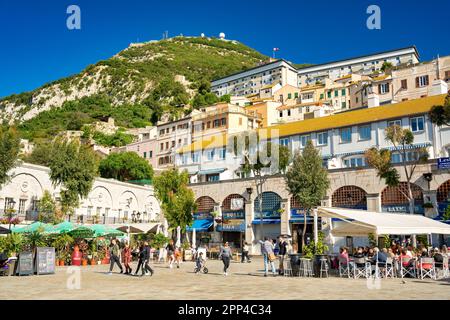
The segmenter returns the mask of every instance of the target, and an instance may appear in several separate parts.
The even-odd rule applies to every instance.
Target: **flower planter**
[[[63,260],[59,260],[58,265],[61,266],[65,266],[65,261]]]
[[[81,263],[82,261],[82,266],[87,266],[88,265],[88,261],[89,260],[83,259],[82,259]]]
[[[90,265],[96,265],[97,263],[95,259],[91,259],[90,261]]]

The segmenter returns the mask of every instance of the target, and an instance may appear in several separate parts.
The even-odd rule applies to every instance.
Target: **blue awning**
[[[281,219],[263,219],[263,224],[277,224],[281,223]],[[256,219],[258,220],[254,220],[253,219],[252,224],[258,225],[256,224],[261,224],[261,223],[260,219]]]
[[[215,169],[209,169],[197,171],[199,172],[196,174],[200,175],[215,174],[224,172],[227,169],[225,168],[219,168]]]
[[[195,227],[196,232],[206,232],[212,226],[214,222],[213,220],[205,219],[201,219],[199,220],[194,220],[193,224],[190,228],[189,226],[185,229],[188,231],[192,232]]]

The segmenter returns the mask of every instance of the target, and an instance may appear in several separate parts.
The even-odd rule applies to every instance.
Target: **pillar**
[[[250,253],[253,254],[254,252],[254,248],[256,244],[254,243],[255,239],[252,222],[254,219],[254,205],[252,196],[249,196],[249,200],[245,200],[245,241],[250,244]]]
[[[332,205],[331,196],[325,196],[321,201],[321,206],[326,207],[332,207]]]
[[[381,197],[380,193],[375,193],[371,194],[367,194],[367,198],[366,196],[367,202],[367,209],[368,211],[377,212],[382,212],[381,205]]]
[[[437,190],[431,190],[427,191],[423,191],[424,203],[431,203],[434,207],[430,208],[425,207],[425,216],[429,218],[433,218],[437,217],[439,213],[438,210],[437,194]]]
[[[281,226],[280,230],[281,234],[291,234],[289,219],[290,221],[290,203],[289,199],[282,199],[281,204],[281,209],[283,209],[283,211],[281,215]]]

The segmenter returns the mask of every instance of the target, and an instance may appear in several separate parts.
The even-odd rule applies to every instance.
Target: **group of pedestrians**
[[[122,251],[116,239],[112,239],[110,247],[110,264],[109,275],[111,275],[115,264],[120,269],[120,273],[123,274],[132,275],[132,269],[130,265],[132,261],[132,251],[128,243],[126,242]],[[136,277],[141,269],[141,276],[148,275],[153,275],[154,271],[149,265],[151,254],[151,248],[146,240],[138,245],[138,264],[134,274]],[[121,261],[124,265],[122,267]]]
[[[111,275],[115,265],[119,268],[121,274],[133,275],[133,271],[131,265],[133,258],[133,253],[137,254],[138,262],[134,275],[135,277],[141,272],[140,276],[149,275],[154,275],[154,270],[150,267],[151,249],[147,241],[140,242],[134,250],[131,249],[129,244],[125,242],[124,247],[121,249],[117,240],[113,239],[110,246],[110,268],[108,274]],[[273,276],[276,276],[277,270],[275,262],[278,257],[279,263],[278,274],[283,274],[283,268],[284,258],[287,253],[287,243],[284,239],[280,238],[275,241],[267,237],[259,241],[264,263],[264,277],[268,276],[269,268]],[[177,247],[171,239],[165,247],[168,259],[168,266],[171,270],[174,264],[180,269],[181,257],[181,249]],[[220,249],[219,258],[223,264],[223,272],[224,276],[228,276],[232,255],[232,249],[227,241]],[[242,253],[241,263],[251,262],[249,255],[249,244],[244,241],[241,253]],[[204,265],[206,257],[201,252],[195,255],[196,269],[197,274]]]

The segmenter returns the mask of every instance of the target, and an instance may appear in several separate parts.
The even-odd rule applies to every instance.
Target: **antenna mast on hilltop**
[[[168,39],[168,31],[164,31],[163,34],[163,40]]]

